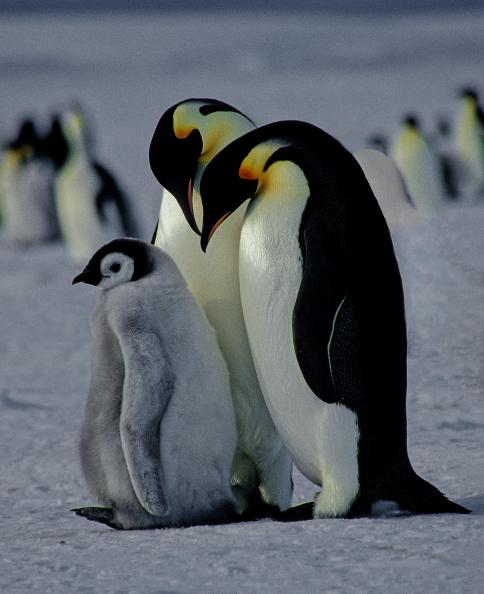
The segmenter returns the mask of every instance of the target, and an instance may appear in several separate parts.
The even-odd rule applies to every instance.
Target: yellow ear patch
[[[27,145],[24,145],[16,149],[8,149],[5,153],[5,161],[10,167],[18,165],[24,158],[30,159],[33,155],[33,148]]]
[[[254,170],[252,170],[250,166],[247,164],[245,164],[245,160],[241,165],[239,169],[239,177],[242,179],[250,180],[254,180],[258,178],[258,173]]]
[[[173,116],[173,128],[175,136],[179,139],[186,139],[197,126],[197,109],[191,104],[181,104],[175,109]]]
[[[180,126],[174,126],[174,132],[175,136],[179,139],[184,139],[188,137],[192,131],[194,127],[178,125]]]
[[[265,142],[258,145],[253,148],[244,159],[241,164],[239,170],[239,176],[241,179],[254,180],[259,178],[262,176],[265,164],[274,152],[283,145],[273,141],[271,142]]]

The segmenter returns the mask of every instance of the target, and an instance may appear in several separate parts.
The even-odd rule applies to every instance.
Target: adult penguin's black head
[[[256,129],[235,140],[215,157],[206,168],[200,183],[200,191],[204,212],[201,242],[202,251],[206,250],[209,241],[216,230],[244,201],[253,198],[261,188],[272,182],[271,165],[279,161],[290,161],[300,166],[303,156],[300,145],[312,141],[312,135],[326,134],[311,124],[295,121],[283,121],[270,124]]]
[[[38,150],[39,138],[34,121],[30,118],[24,118],[20,123],[16,137],[5,144],[4,149],[16,153],[21,161],[25,161],[34,156]]]
[[[476,102],[478,101],[478,94],[477,90],[473,87],[464,87],[460,89],[460,96],[465,99],[469,99]]]
[[[175,196],[189,225],[195,232],[199,233],[193,210],[193,191],[198,189],[198,185],[201,174],[209,161],[230,142],[254,127],[253,123],[242,113],[230,105],[214,99],[188,99],[169,108],[162,116],[157,126],[150,145],[149,154],[150,166],[159,183]]]
[[[355,159],[337,140],[319,128],[307,122],[289,120],[272,123],[253,130],[235,140],[218,154],[213,159],[207,166],[200,182],[200,192],[203,208],[203,226],[201,238],[201,248],[205,251],[208,243],[216,230],[246,199],[256,199],[270,188],[274,190],[276,195],[284,195],[286,182],[290,179],[295,197],[307,200],[313,188],[318,188],[327,183],[334,184],[336,179],[339,185],[349,181],[346,172],[348,166],[354,172],[357,180],[369,187],[359,166],[355,166]],[[282,171],[289,171],[286,164],[279,167],[273,167],[281,163],[290,163],[291,177],[283,181]],[[330,190],[327,195],[335,195],[334,191]],[[296,176],[294,166],[300,171]]]
[[[51,121],[51,126],[49,131],[43,141],[45,155],[52,161],[56,169],[61,169],[67,160],[69,155],[69,147],[61,126],[60,118],[58,114],[53,114]]]
[[[403,120],[403,124],[407,127],[412,128],[418,130],[420,129],[420,123],[419,119],[417,115],[413,113],[409,113],[404,116]]]

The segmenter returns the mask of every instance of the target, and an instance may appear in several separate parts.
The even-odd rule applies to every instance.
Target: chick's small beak
[[[96,285],[99,283],[100,278],[100,274],[88,268],[85,268],[82,273],[81,273],[74,278],[72,282],[72,285],[83,282],[87,284]]]
[[[84,282],[84,273],[82,273],[78,275],[72,280],[72,285],[82,282]]]

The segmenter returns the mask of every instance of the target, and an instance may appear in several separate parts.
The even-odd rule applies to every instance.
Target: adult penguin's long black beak
[[[203,252],[206,252],[207,247],[210,240],[217,229],[232,213],[230,211],[223,214],[213,223],[206,223],[204,216],[204,221],[202,229],[201,238],[201,248]]]
[[[173,115],[177,105],[163,114],[157,126],[150,145],[149,154],[150,166],[158,182],[175,197],[188,223],[194,232],[200,235],[200,231],[196,222],[193,210],[193,185],[199,158],[203,149],[203,144],[200,132],[196,129],[188,130],[184,133],[176,135],[174,130]]]
[[[200,192],[203,208],[203,223],[201,237],[201,249],[205,252],[208,244],[218,227],[247,200],[253,197],[256,191],[258,183],[258,179],[244,179],[239,176],[240,156],[232,150],[238,146],[240,140],[239,138],[213,158],[205,170],[200,182]]]

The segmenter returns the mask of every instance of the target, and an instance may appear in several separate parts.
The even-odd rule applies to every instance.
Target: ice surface
[[[60,244],[19,251],[0,238],[0,588],[2,592],[149,592],[206,593],[327,592],[442,593],[484,592],[484,203],[480,204],[449,207],[440,217],[399,229],[393,235],[405,285],[409,333],[409,380],[408,401],[409,451],[416,470],[455,500],[475,510],[470,516],[393,517],[356,520],[320,520],[286,525],[268,521],[237,525],[156,531],[117,532],[74,516],[69,509],[89,502],[78,464],[77,441],[89,376],[90,343],[87,320],[93,299],[93,288],[69,284],[79,270],[70,264]],[[85,102],[96,122],[100,157],[118,174],[143,220],[146,238],[151,236],[161,193],[148,167],[148,145],[158,118],[166,107],[187,96],[208,96],[228,100],[261,123],[283,118],[307,119],[327,129],[353,150],[362,146],[365,137],[376,128],[394,132],[403,110],[418,110],[429,129],[435,114],[455,109],[455,89],[465,82],[483,83],[484,14],[414,17],[245,16],[197,15],[69,17],[3,17],[0,21],[0,136],[15,127],[15,118],[26,111],[44,114],[47,108],[74,95]],[[296,502],[312,497],[317,488],[296,473]]]

